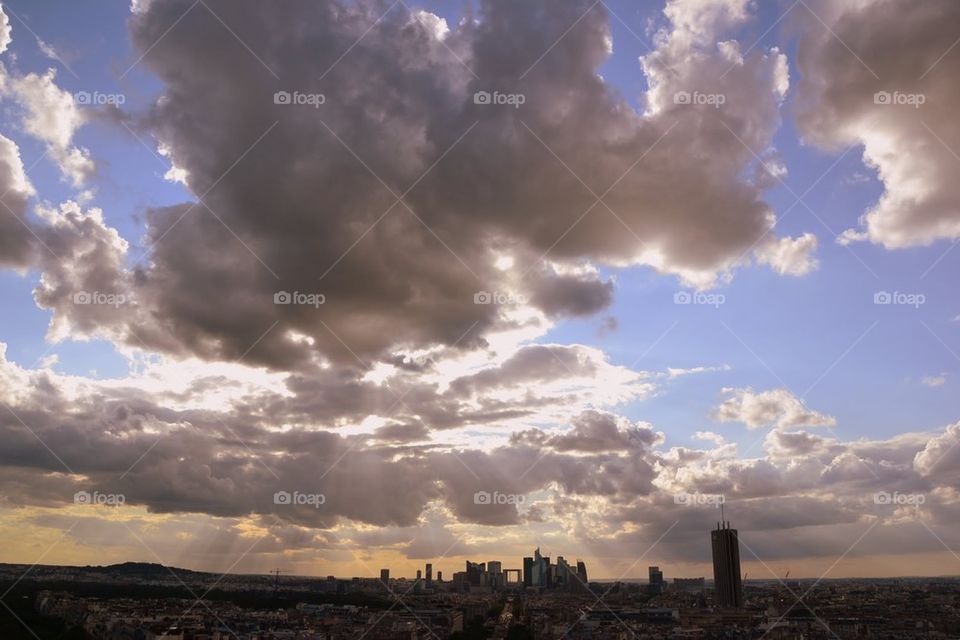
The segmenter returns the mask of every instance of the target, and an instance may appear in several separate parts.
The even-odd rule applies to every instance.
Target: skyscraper
[[[426,586],[428,589],[432,587],[432,564],[427,562],[425,569],[425,576]]]
[[[558,586],[565,586],[570,584],[570,566],[563,558],[563,556],[557,556],[557,567],[555,575],[556,580],[555,581]]]
[[[547,587],[551,586],[550,577],[551,573],[550,566],[550,558],[542,556],[539,547],[535,550],[531,573],[532,573],[531,586],[538,587]]]
[[[588,581],[586,568],[585,563],[581,560],[577,560],[576,563],[577,570],[577,574],[581,582],[586,585]]]
[[[465,570],[467,584],[474,586],[480,586],[483,580],[483,576],[486,572],[485,563],[475,563],[470,561],[466,561],[466,572]]]
[[[524,587],[528,587],[532,586],[532,578],[534,558],[530,557],[523,557],[523,583]]]
[[[738,533],[736,529],[732,529],[729,522],[725,521],[718,524],[717,528],[711,532],[712,552],[714,571],[715,606],[723,608],[743,608],[743,598]]]
[[[664,590],[664,580],[662,571],[660,570],[658,566],[651,566],[648,568],[649,582],[649,591],[653,594],[661,594]]]
[[[389,591],[389,569],[380,569],[380,581],[382,585],[385,590]]]

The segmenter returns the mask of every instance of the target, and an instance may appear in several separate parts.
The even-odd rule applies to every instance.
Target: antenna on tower
[[[279,577],[281,572],[282,571],[278,568],[269,573],[274,575],[273,598],[276,599],[278,595],[279,587]]]

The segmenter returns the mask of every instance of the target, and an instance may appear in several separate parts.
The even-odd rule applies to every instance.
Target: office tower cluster
[[[532,556],[522,558],[522,569],[504,568],[503,562],[495,560],[480,562],[466,561],[463,571],[454,572],[452,583],[443,584],[442,572],[437,572],[434,580],[433,564],[427,563],[423,570],[418,569],[412,586],[407,578],[399,578],[392,583],[389,568],[380,571],[380,588],[387,591],[399,589],[404,593],[428,593],[445,592],[479,594],[489,594],[520,589],[546,593],[590,594],[586,565],[581,559],[572,564],[560,555],[554,560],[542,554],[538,546]],[[723,519],[711,533],[712,555],[714,574],[714,588],[713,605],[718,609],[735,610],[744,608],[738,533]],[[670,593],[705,594],[705,578],[675,578],[670,590],[660,566],[649,566],[646,590],[652,597]]]
[[[519,586],[519,578],[512,583],[508,583],[508,573],[519,574],[519,570],[503,569],[502,561],[489,561],[485,563],[478,563],[466,561],[465,571],[455,573],[453,577],[453,586],[455,591],[500,591],[505,589],[509,586],[514,587]]]
[[[525,588],[559,589],[574,592],[589,590],[586,567],[583,561],[577,560],[575,566],[571,566],[562,556],[558,556],[555,564],[551,564],[551,558],[542,555],[539,546],[535,551],[533,557],[524,557],[523,562],[523,584]]]

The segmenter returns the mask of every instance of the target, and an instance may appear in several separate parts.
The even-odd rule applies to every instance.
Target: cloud
[[[922,384],[929,387],[938,387],[943,386],[946,382],[947,377],[946,374],[935,375],[925,376],[921,381]]]
[[[780,428],[802,426],[834,426],[836,422],[834,418],[809,409],[803,402],[786,389],[774,389],[757,393],[749,388],[726,388],[722,391],[725,397],[721,404],[715,408],[712,415],[713,419],[722,422],[742,422],[751,430],[772,425]]]
[[[118,513],[135,531],[182,532],[181,558],[192,566],[216,562],[198,541],[222,537],[224,544],[250,547],[252,530],[266,535],[254,558],[290,557],[292,562],[349,562],[354,551],[395,553],[407,560],[498,548],[542,535],[542,544],[601,546],[606,557],[630,557],[635,545],[649,545],[673,525],[660,551],[664,558],[695,562],[703,553],[705,531],[712,526],[716,509],[675,502],[676,493],[724,494],[727,508],[752,549],[764,559],[837,557],[849,544],[847,527],[880,517],[891,530],[904,531],[912,525],[892,509],[884,511],[872,501],[877,490],[926,493],[929,508],[922,516],[947,524],[960,518],[954,493],[957,424],[931,433],[904,434],[888,440],[847,442],[782,427],[768,433],[761,456],[746,460],[718,434],[700,433],[706,449],[664,448],[664,436],[651,425],[605,411],[584,410],[565,423],[513,432],[511,440],[482,449],[448,444],[435,437],[421,442],[422,429],[399,421],[364,435],[337,434],[320,419],[308,428],[286,418],[311,394],[304,388],[288,387],[287,376],[242,366],[171,363],[125,379],[98,381],[21,367],[0,358],[0,398],[12,410],[0,418],[0,492],[13,518],[35,518],[29,526],[58,528],[84,517],[72,541],[105,554],[135,553],[137,547],[94,510],[82,514],[71,501],[75,490],[123,493],[127,504]],[[326,497],[321,507],[275,504],[274,491],[297,491]],[[933,551],[919,535],[906,544],[870,547],[877,553]],[[477,492],[519,497],[512,501],[478,502]],[[286,405],[274,394],[286,391]]]
[[[25,173],[18,146],[7,137],[0,135],[0,206],[0,245],[0,265],[20,269],[24,269],[34,261],[36,244],[32,235],[32,224],[26,217],[28,200],[36,193]]]
[[[625,419],[612,413],[593,410],[588,410],[575,417],[571,423],[573,428],[559,435],[549,435],[542,430],[536,429],[512,434],[511,442],[515,444],[528,443],[533,446],[548,447],[561,452],[573,451],[590,453],[611,452],[642,452],[662,442],[664,436],[653,429],[652,425],[645,423],[632,424]]]
[[[2,4],[0,4],[0,53],[4,53],[12,42],[12,30],[9,19],[4,10]]]
[[[114,324],[117,316],[131,314],[136,306],[133,284],[123,268],[129,244],[115,230],[106,224],[101,210],[97,208],[84,209],[77,202],[68,201],[57,207],[42,205],[37,208],[38,217],[46,224],[35,229],[38,237],[49,250],[40,254],[41,277],[34,291],[34,297],[39,307],[54,310],[47,337],[54,341],[91,336],[118,338],[105,329]]]
[[[710,373],[722,371],[730,371],[731,369],[730,365],[725,364],[718,366],[700,366],[689,368],[667,368],[667,375],[671,378],[677,378],[695,374]]]
[[[801,275],[816,267],[814,234],[774,238],[763,170],[785,171],[772,144],[789,81],[785,55],[776,48],[744,47],[733,38],[753,17],[753,2],[670,0],[651,52],[640,60],[649,88],[640,114],[597,74],[610,52],[610,17],[590,0],[484,0],[473,17],[452,28],[435,15],[398,6],[380,20],[380,4],[289,0],[285,20],[253,0],[207,0],[210,7],[248,44],[249,51],[206,9],[189,10],[189,0],[136,1],[129,21],[136,51],[162,84],[162,97],[145,112],[124,114],[131,126],[154,137],[195,199],[146,212],[146,256],[134,265],[128,242],[86,201],[39,205],[33,222],[25,218],[32,190],[14,142],[0,136],[0,188],[14,216],[0,216],[0,260],[6,266],[38,269],[34,300],[52,313],[50,340],[106,338],[138,365],[129,377],[97,381],[18,365],[0,349],[0,454],[0,506],[31,527],[63,527],[75,490],[121,491],[129,504],[121,511],[152,544],[214,563],[225,549],[249,547],[251,530],[269,534],[255,553],[342,559],[358,547],[415,558],[479,552],[542,533],[547,543],[603,548],[602,556],[638,557],[674,524],[661,549],[666,559],[707,558],[705,532],[717,514],[676,503],[676,493],[723,493],[751,547],[766,557],[838,557],[871,519],[883,519],[886,550],[936,550],[871,502],[878,488],[929,494],[931,521],[957,523],[957,427],[852,443],[801,429],[836,424],[785,389],[726,388],[713,419],[772,429],[749,451],[713,432],[695,432],[696,447],[671,445],[663,429],[644,420],[642,400],[669,389],[669,379],[730,368],[698,366],[645,373],[614,364],[602,351],[580,344],[537,343],[559,318],[594,315],[610,305],[618,285],[609,268],[644,265],[702,288],[727,280],[749,254],[781,275]],[[51,74],[6,77],[8,91],[24,106],[24,128],[50,146],[67,176],[84,178],[93,167],[73,140],[84,119]],[[79,538],[106,548],[119,539],[117,523],[88,515],[77,528]],[[847,84],[828,76],[845,68],[839,63],[808,73],[828,109]],[[522,107],[474,103],[477,91],[524,94]],[[277,92],[324,93],[320,108],[274,101]],[[277,491],[324,495],[322,505],[278,505]],[[324,295],[323,305],[276,304],[278,291]],[[827,15],[836,30],[856,37],[843,8]],[[121,303],[92,304],[76,294],[125,297]],[[186,550],[171,548],[172,531],[185,531]],[[501,502],[477,501],[478,491],[515,498]],[[804,123],[827,133],[834,125],[818,117]],[[888,191],[903,186],[880,167]],[[930,126],[950,127],[939,111]]]
[[[755,251],[756,259],[762,264],[768,264],[777,274],[799,276],[807,274],[817,266],[817,261],[812,254],[816,251],[818,243],[817,237],[811,233],[806,233],[796,238],[785,237],[767,243]]]
[[[42,75],[31,73],[23,76],[9,75],[4,67],[0,66],[0,72],[4,77],[0,82],[4,95],[12,96],[23,110],[21,121],[26,132],[46,144],[48,152],[57,164],[65,177],[69,178],[74,186],[81,186],[95,172],[95,166],[86,149],[72,145],[75,131],[84,123],[84,116],[75,103],[73,95],[56,85],[56,71],[52,68]]]
[[[556,452],[541,461],[539,448],[506,446],[506,437],[482,450],[446,444],[429,432],[471,422],[486,430],[512,415],[541,415],[548,418],[577,409],[577,399],[521,396],[513,401],[496,397],[504,386],[491,383],[491,368],[484,368],[483,385],[472,379],[470,396],[457,404],[457,392],[447,395],[423,383],[401,391],[411,402],[392,423],[364,433],[349,428],[382,413],[397,399],[381,385],[370,385],[355,398],[330,406],[314,389],[286,376],[239,365],[175,362],[153,364],[145,373],[118,380],[98,381],[58,374],[48,369],[25,369],[0,357],[0,397],[11,410],[0,422],[5,445],[0,452],[0,467],[19,466],[41,488],[57,475],[61,504],[69,502],[77,489],[124,494],[130,506],[145,506],[155,513],[204,513],[215,517],[274,516],[302,525],[329,528],[344,520],[383,526],[412,526],[429,503],[442,497],[467,520],[500,525],[517,520],[515,505],[476,505],[473,495],[480,490],[526,494],[559,483],[575,494],[617,494],[623,486],[648,492],[652,469],[639,453],[647,449],[660,437],[645,425],[628,425],[611,415],[588,411],[575,418],[575,432],[555,440]],[[565,370],[537,373],[535,379],[508,359],[502,373],[510,386],[520,380],[530,389],[570,374]],[[322,509],[277,506],[272,499],[276,491],[322,493],[326,498]],[[33,494],[17,479],[15,489],[3,493],[31,504],[49,492]],[[330,379],[341,397],[354,385],[341,372]],[[73,217],[72,225],[85,219],[75,210],[52,214]],[[415,374],[401,370],[392,384]],[[311,409],[316,403],[327,405],[325,415]],[[602,478],[592,477],[596,468],[607,470]],[[562,454],[566,451],[592,454],[586,457]],[[592,388],[607,384],[599,378]]]
[[[740,264],[740,255],[771,230],[772,217],[761,197],[764,186],[744,179],[755,149],[769,149],[788,81],[783,53],[757,48],[743,55],[732,39],[715,46],[750,17],[744,2],[710,11],[688,2],[670,2],[655,51],[641,61],[650,85],[647,112],[637,113],[596,74],[609,52],[609,15],[584,0],[519,4],[497,0],[484,1],[474,19],[443,31],[438,20],[397,6],[382,19],[373,3],[291,2],[289,22],[276,22],[260,2],[212,2],[209,10],[189,11],[185,0],[136,3],[130,24],[134,46],[145,54],[141,63],[162,82],[163,94],[148,113],[130,114],[131,125],[154,137],[199,200],[147,212],[148,260],[113,280],[136,283],[137,312],[104,317],[101,332],[135,347],[212,360],[238,358],[284,370],[309,367],[315,359],[366,364],[400,352],[457,344],[463,350],[479,349],[488,335],[527,323],[596,313],[610,304],[615,284],[599,276],[599,266],[647,265],[705,288]],[[55,116],[45,134],[64,162],[83,152],[67,145],[82,117],[49,75],[21,79],[24,101]],[[678,92],[727,91],[722,109],[676,102]],[[524,94],[520,109],[473,103],[476,91]],[[324,307],[273,304],[278,290],[324,295]],[[274,102],[274,93],[324,94],[320,108]],[[73,315],[87,311],[54,305],[56,327],[84,327]],[[233,26],[255,57],[212,14]],[[476,304],[478,292],[490,292],[495,304]],[[516,267],[496,268],[506,252]],[[318,67],[331,68],[321,82]],[[175,19],[179,27],[161,37]]]
[[[947,481],[956,481],[957,462],[960,461],[960,450],[957,446],[960,442],[960,423],[956,423],[947,427],[944,432],[929,440],[922,449],[918,451],[913,461],[913,466],[916,471],[926,476],[938,477]]]
[[[938,239],[960,238],[960,186],[955,178],[957,163],[955,149],[960,148],[960,128],[955,117],[955,106],[960,98],[960,88],[953,80],[960,71],[960,58],[948,54],[956,39],[954,26],[960,19],[960,6],[950,0],[933,0],[919,8],[908,0],[871,0],[854,3],[813,2],[811,8],[820,18],[805,14],[805,27],[799,43],[798,62],[801,73],[798,97],[800,127],[804,136],[817,145],[834,150],[862,143],[864,163],[876,170],[884,189],[878,201],[862,217],[860,227],[843,233],[841,242],[868,240],[891,249],[930,244]]]

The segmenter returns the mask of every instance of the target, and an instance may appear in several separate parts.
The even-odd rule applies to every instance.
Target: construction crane
[[[785,581],[789,578],[790,572],[790,570],[788,569],[784,577],[784,581]]]

